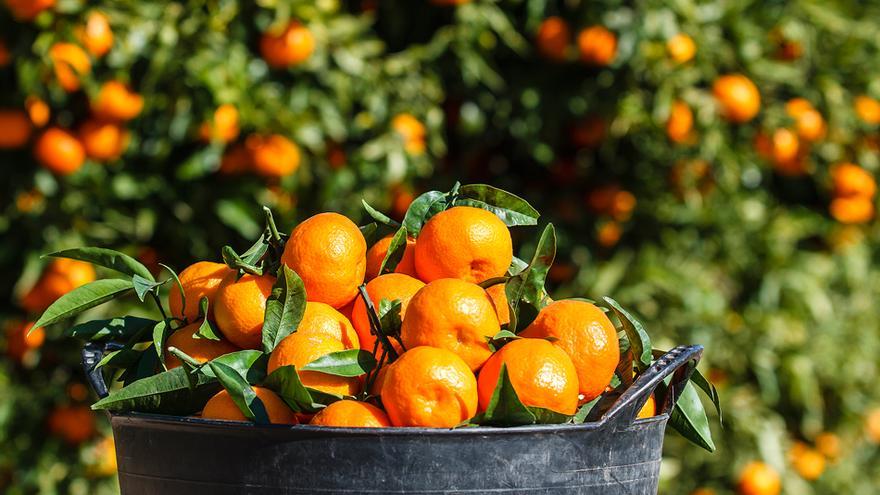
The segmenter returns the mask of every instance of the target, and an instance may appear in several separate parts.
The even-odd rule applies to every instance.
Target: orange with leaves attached
[[[295,332],[284,338],[271,353],[268,364],[268,372],[271,373],[280,367],[290,365],[295,366],[301,382],[305,386],[327,393],[346,396],[352,396],[358,393],[361,384],[357,377],[344,377],[311,370],[300,370],[306,365],[322,357],[335,352],[346,350],[345,345],[340,341],[330,336]]]
[[[197,321],[175,331],[166,341],[164,357],[167,368],[172,369],[183,365],[178,358],[168,351],[169,347],[174,347],[196,360],[203,363],[232,352],[240,350],[225,340],[212,340],[204,338],[194,338],[202,322]]]
[[[261,387],[252,387],[255,393],[262,403],[271,424],[298,424],[297,418],[294,413],[279,396],[269,389]],[[201,414],[202,418],[231,421],[248,421],[226,390],[221,390],[206,403]]]
[[[392,273],[379,276],[366,284],[366,290],[377,313],[380,308],[380,304],[383,299],[390,301],[399,300],[401,304],[400,315],[404,319],[409,302],[415,293],[425,286],[423,282],[404,274]],[[366,305],[362,297],[355,297],[352,313],[352,322],[360,340],[360,347],[371,352],[375,345],[376,338],[372,333]]]
[[[309,28],[296,21],[290,23],[280,31],[263,33],[260,42],[260,51],[263,58],[272,68],[284,68],[301,64],[310,58],[315,49],[315,39]]]
[[[271,292],[275,278],[269,275],[258,276],[245,273],[241,278],[237,278],[237,273],[232,271],[223,278],[216,290],[214,297],[214,318],[223,336],[237,346],[243,349],[260,349],[262,340],[262,330],[267,299]],[[187,309],[189,306],[189,298],[187,298]]]
[[[223,263],[217,263],[206,261],[200,261],[189,266],[179,273],[178,277],[186,300],[186,308],[183,308],[183,299],[179,289],[175,284],[171,287],[168,297],[169,307],[173,316],[185,318],[192,322],[199,317],[200,302],[203,297],[208,297],[208,315],[209,319],[213,318],[214,310],[214,297],[224,277],[233,273],[233,270]]]
[[[315,415],[309,423],[313,425],[336,427],[390,427],[391,423],[384,411],[368,403],[354,400],[342,400],[330,404]]]
[[[366,253],[366,265],[365,280],[371,280],[376,278],[390,246],[393,236],[388,236],[376,242]],[[414,260],[416,240],[412,238],[407,238],[404,252],[402,257],[394,269],[394,273],[399,273],[417,277],[416,273]]]
[[[730,121],[736,123],[744,123],[754,118],[761,109],[761,100],[759,90],[750,79],[740,74],[729,74],[720,77],[713,83],[713,93],[721,109],[721,113]]]

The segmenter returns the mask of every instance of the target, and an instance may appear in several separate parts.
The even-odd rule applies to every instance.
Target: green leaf
[[[152,281],[144,278],[136,274],[132,276],[132,284],[136,294],[140,301],[144,302],[146,294],[165,284],[168,281],[158,282]]]
[[[528,263],[517,257],[515,255],[512,259],[511,265],[508,269],[508,276],[514,276],[519,274],[528,267]]]
[[[255,266],[262,258],[268,250],[269,244],[266,239],[267,235],[261,235],[257,241],[244,253],[239,257],[242,261],[250,266]],[[271,221],[271,215],[270,213],[267,222]]]
[[[606,296],[603,300],[619,319],[629,342],[630,347],[637,369],[641,372],[648,368],[651,364],[652,360],[652,347],[650,338],[641,323],[621,306],[618,302],[611,298]]]
[[[234,369],[228,366],[218,362],[209,362],[208,365],[223,387],[224,387],[235,404],[247,419],[258,424],[269,424],[268,414],[264,405],[248,382]]]
[[[535,416],[535,424],[563,424],[571,421],[573,416],[560,413],[549,409],[537,407],[528,407],[529,411]]]
[[[556,248],[556,236],[553,224],[548,224],[543,231],[531,261],[527,267],[519,273],[508,280],[505,285],[505,292],[509,305],[511,321],[508,328],[514,331],[525,326],[535,318],[540,310],[545,304],[546,298],[545,283],[547,274],[555,258]]]
[[[221,250],[221,254],[224,262],[233,270],[240,270],[252,275],[261,276],[263,272],[262,268],[246,261],[239,255],[235,251],[231,246],[224,246]]]
[[[498,380],[491,399],[486,410],[481,416],[479,423],[483,425],[498,426],[513,426],[534,424],[537,419],[534,413],[521,402],[509,378],[506,365],[502,364]]]
[[[201,323],[197,331],[193,334],[193,338],[198,339],[203,339],[216,341],[220,341],[221,337],[218,335],[210,321],[207,317],[209,306],[209,301],[207,297],[202,297],[200,301],[200,309]]]
[[[114,279],[103,279],[86,284],[71,291],[57,299],[40,317],[33,327],[36,328],[48,325],[70,318],[113,299],[133,289],[132,280]]]
[[[688,440],[710,452],[714,452],[716,448],[712,439],[708,419],[696,389],[691,382],[687,382],[676,404],[670,417],[669,424],[678,432]]]
[[[303,412],[312,413],[318,411],[326,405],[342,399],[342,397],[317,391],[306,387],[302,383],[295,368],[292,364],[276,368],[266,379],[263,385],[278,394],[294,412]]]
[[[186,294],[178,275],[176,271],[169,266],[164,264],[160,263],[160,267],[161,266],[170,272],[172,277],[179,292],[181,300],[181,308],[186,308]],[[170,315],[173,316],[178,316],[183,317],[183,315]]]
[[[380,301],[378,315],[381,327],[385,336],[399,337],[402,323],[401,312],[403,303],[399,300],[390,301],[384,298]]]
[[[383,213],[377,210],[370,205],[364,200],[362,198],[361,202],[369,216],[379,223],[385,225],[389,226],[393,228],[398,228],[401,224],[392,219]]]
[[[433,212],[432,207],[435,203],[441,202],[445,205],[445,194],[439,191],[428,191],[417,197],[410,205],[406,213],[402,224],[410,235],[417,237],[426,221],[430,218],[430,214]]]
[[[493,286],[505,283],[511,278],[507,276],[501,277],[495,277],[487,279],[477,285],[484,289],[487,289]]]
[[[364,375],[373,369],[376,365],[376,361],[371,352],[361,349],[349,349],[351,350],[338,351],[324,355],[302,367],[301,370],[306,371],[315,371],[337,376],[350,377],[354,377]]]
[[[706,379],[698,369],[694,368],[692,375],[690,377],[690,383],[692,383],[702,390],[712,402],[718,415],[719,423],[723,423],[723,415],[720,403],[720,397],[714,385]]]
[[[592,411],[595,406],[599,403],[602,397],[599,396],[581,406],[571,420],[575,424],[580,424],[584,423]]]
[[[461,186],[458,191],[458,198],[453,201],[455,206],[463,205],[481,208],[493,212],[509,226],[528,225],[536,225],[540,215],[538,211],[522,198],[506,191],[486,184],[472,184]]]
[[[392,238],[385,256],[380,266],[379,274],[390,273],[394,271],[404,255],[407,244],[407,232],[405,227],[400,227]]]
[[[164,320],[157,323],[153,328],[153,345],[157,354],[160,364],[165,368],[165,363],[164,352],[166,339],[171,334],[171,329],[169,324],[170,320]]]
[[[47,257],[66,258],[84,261],[111,269],[129,276],[133,276],[137,275],[150,281],[154,280],[153,276],[149,270],[142,264],[133,258],[123,253],[110,249],[94,247],[81,247],[54,252],[46,255]]]
[[[503,346],[512,341],[521,338],[514,333],[508,330],[502,330],[490,338],[487,339],[490,350],[493,352],[500,350]]]
[[[119,368],[123,369],[128,368],[136,364],[139,360],[143,351],[130,348],[124,348],[112,351],[104,355],[102,359],[96,364],[95,368],[101,368],[105,367],[110,368]]]
[[[302,280],[297,273],[286,265],[282,265],[279,270],[277,278],[270,295],[267,300],[262,335],[262,343],[265,353],[271,353],[280,341],[295,331],[301,322],[306,306],[306,291]]]
[[[79,324],[65,330],[64,335],[87,341],[117,341],[126,340],[138,334],[146,327],[151,327],[158,323],[154,320],[131,316],[126,316],[117,318],[98,320],[94,320]]]

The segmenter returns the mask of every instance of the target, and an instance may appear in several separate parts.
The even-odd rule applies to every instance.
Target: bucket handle
[[[616,429],[626,429],[634,422],[640,410],[660,383],[672,374],[672,378],[668,386],[665,399],[657,414],[669,412],[674,406],[700,359],[703,351],[703,346],[694,345],[692,346],[678,346],[669,351],[652,363],[650,367],[637,377],[633,383],[608,410],[602,417],[602,422],[613,424]]]
[[[103,357],[105,353],[116,350],[121,349],[124,345],[114,342],[87,342],[82,349],[81,356],[83,369],[88,382],[93,390],[101,400],[109,395],[108,388],[101,370],[97,366]]]

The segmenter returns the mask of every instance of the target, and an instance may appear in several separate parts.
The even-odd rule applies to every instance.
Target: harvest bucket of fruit
[[[679,346],[667,352],[655,350],[643,325],[612,298],[553,300],[545,289],[545,278],[556,254],[554,226],[546,225],[528,261],[514,257],[510,228],[537,224],[538,212],[521,198],[488,185],[457,185],[449,192],[430,191],[415,199],[400,223],[363,203],[373,222],[361,227],[337,213],[321,213],[303,221],[288,235],[278,229],[268,208],[263,235],[241,255],[228,245],[222,249],[222,263],[201,261],[161,279],[126,254],[103,248],[76,248],[50,255],[90,262],[123,275],[96,281],[69,292],[47,309],[35,326],[53,325],[127,293],[156,306],[157,318],[126,316],[77,323],[66,334],[86,340],[82,364],[99,398],[92,408],[109,411],[116,443],[122,493],[436,493],[455,492],[656,494],[666,422],[687,438],[710,451],[714,449],[700,390],[718,407],[717,392],[695,368],[703,348]]]

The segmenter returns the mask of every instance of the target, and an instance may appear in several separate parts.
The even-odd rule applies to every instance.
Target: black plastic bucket
[[[664,434],[669,411],[702,354],[702,346],[676,347],[653,364],[598,421],[577,425],[547,425],[505,428],[480,427],[453,429],[399,428],[333,428],[304,425],[263,425],[133,413],[110,415],[116,444],[120,486],[123,495],[264,494],[419,494],[452,493],[656,495]],[[665,400],[655,417],[635,420],[638,412],[659,383],[673,374]],[[88,347],[83,352],[84,367],[98,395],[106,395],[106,386],[100,374],[93,371],[101,352]]]

